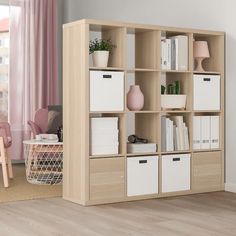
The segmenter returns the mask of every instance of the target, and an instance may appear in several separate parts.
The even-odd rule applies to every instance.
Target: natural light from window
[[[3,121],[8,121],[8,102],[9,98],[8,94],[9,82],[9,7],[7,6],[0,5],[0,122]]]

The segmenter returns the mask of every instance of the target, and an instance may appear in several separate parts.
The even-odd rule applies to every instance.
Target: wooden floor
[[[194,235],[202,236],[209,235],[215,236],[236,235],[236,194],[223,192],[206,194],[160,199],[131,202],[89,207],[84,207],[68,202],[64,201],[60,198],[55,198],[40,200],[23,201],[0,204],[0,236],[32,236],[36,235],[49,236],[134,236],[156,236],[160,235],[164,236],[175,235],[187,236]]]

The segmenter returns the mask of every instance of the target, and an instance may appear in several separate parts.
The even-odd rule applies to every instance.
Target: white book
[[[178,70],[179,66],[179,60],[178,62],[179,58],[179,39],[177,38],[175,38],[175,70]]]
[[[173,129],[173,121],[171,120],[169,120],[169,129],[170,133],[169,137],[170,149],[169,151],[174,151],[174,143],[173,140],[174,142],[173,132],[174,134]]]
[[[177,142],[176,131],[176,125],[173,125],[173,131],[174,145],[174,150],[178,150]]]
[[[181,150],[180,139],[180,129],[177,125],[176,128],[176,138],[177,150]]]
[[[176,70],[187,70],[188,68],[188,36],[182,35],[178,35],[178,36],[171,37],[178,40],[176,42],[175,40],[176,48]]]
[[[201,116],[201,149],[210,149],[210,116]]]
[[[175,69],[176,61],[176,48],[174,47],[176,47],[175,43],[175,39],[173,38],[171,38],[171,70],[175,70],[176,68]]]
[[[90,118],[90,125],[91,131],[100,130],[115,130],[115,132],[118,128],[118,117],[92,117],[94,118]]]
[[[167,134],[166,125],[166,118],[167,117],[163,116],[161,118],[161,149],[164,153],[166,150],[166,132]]]
[[[167,69],[167,46],[166,39],[161,41],[162,53],[162,61],[161,59],[162,63],[162,69],[165,70]]]
[[[219,148],[219,138],[220,126],[219,128],[220,121],[220,117],[218,116],[211,116],[211,122],[210,120],[211,125],[210,134],[210,147],[211,149],[218,148]]]
[[[167,53],[167,63],[166,68],[167,70],[171,70],[171,39],[166,39],[166,43]]]
[[[193,119],[193,149],[196,150],[200,149],[201,147],[201,116],[194,116]]]
[[[170,119],[168,118],[166,118],[166,151],[171,151],[170,140]]]
[[[161,68],[164,69],[164,42],[162,39],[161,44]]]
[[[184,144],[183,129],[183,116],[173,116],[172,118],[175,123],[175,124],[177,127],[177,134],[178,142],[177,140],[178,146],[178,150],[183,150],[184,148]]]
[[[156,146],[157,147],[156,143],[128,143],[127,145],[127,149],[128,153],[141,153],[154,152],[158,151],[157,150]]]
[[[189,150],[189,138],[188,131],[188,127],[185,126],[184,129],[184,136],[185,150]]]

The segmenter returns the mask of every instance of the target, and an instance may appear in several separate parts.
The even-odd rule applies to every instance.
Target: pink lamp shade
[[[197,61],[197,65],[196,70],[199,71],[204,71],[204,69],[202,67],[202,62],[205,58],[209,58],[210,56],[208,45],[207,41],[194,41],[193,46],[193,56]]]

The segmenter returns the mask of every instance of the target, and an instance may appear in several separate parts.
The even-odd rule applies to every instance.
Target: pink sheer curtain
[[[12,154],[12,158],[18,160],[23,158],[22,151],[22,140],[29,138],[29,128],[26,121],[33,119],[34,114],[37,109],[46,107],[49,105],[58,104],[58,77],[57,44],[57,0],[10,0],[10,69],[9,73],[10,77],[9,89],[10,91],[9,114],[12,131],[13,141]]]

